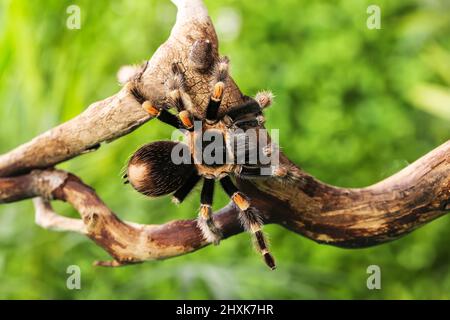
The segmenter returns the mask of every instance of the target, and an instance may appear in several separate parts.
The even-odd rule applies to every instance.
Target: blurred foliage
[[[445,0],[376,1],[381,8],[381,30],[368,30],[366,8],[375,1],[333,1],[263,0],[258,1],[206,0],[212,19],[218,26],[222,53],[231,57],[232,75],[245,93],[253,94],[262,89],[272,89],[277,97],[276,103],[267,113],[267,128],[280,128],[280,142],[286,154],[308,172],[329,183],[351,187],[369,185],[392,174],[449,139],[449,101],[450,3]],[[268,271],[251,247],[249,236],[244,234],[186,256],[123,268],[107,269],[91,267],[92,260],[109,258],[106,253],[80,235],[47,231],[35,226],[30,201],[0,206],[0,298],[132,299],[261,298],[311,299],[450,298],[450,232],[450,217],[444,217],[395,242],[368,249],[346,250],[317,244],[276,226],[266,226],[279,267],[275,272]],[[1,0],[0,8],[0,153],[5,152],[44,131],[79,114],[92,102],[106,97],[119,90],[115,75],[121,65],[142,62],[167,38],[177,12],[170,1],[47,0],[43,1]],[[120,183],[120,172],[128,156],[141,145],[149,141],[169,138],[171,129],[157,122],[151,122],[133,133],[92,153],[58,166],[72,171],[97,190],[100,196],[124,219],[145,223],[161,223],[167,219],[194,218],[198,205],[198,191],[177,209],[166,197],[150,201]],[[380,265],[382,273],[382,289],[371,291],[366,288],[366,267],[372,264]],[[66,287],[66,267],[76,264],[82,268],[82,289],[70,291]],[[82,30],[66,29],[66,8],[71,4],[80,5],[82,17]],[[55,206],[63,214],[76,217],[76,213],[63,203]],[[219,191],[216,196],[216,209],[227,203],[226,197]]]

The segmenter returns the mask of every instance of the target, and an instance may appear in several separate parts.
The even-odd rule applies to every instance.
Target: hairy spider
[[[230,177],[251,178],[262,176],[263,167],[260,162],[249,162],[250,154],[258,150],[258,143],[249,141],[244,134],[251,129],[260,129],[265,120],[261,111],[272,103],[273,95],[266,91],[258,93],[254,99],[247,97],[244,103],[231,108],[225,113],[218,112],[227,86],[229,60],[225,57],[219,59],[213,68],[211,88],[211,93],[204,117],[201,118],[194,116],[192,101],[186,91],[184,73],[178,62],[172,64],[172,74],[166,82],[167,92],[163,94],[165,99],[145,98],[135,86],[131,85],[130,90],[150,115],[184,132],[188,142],[159,141],[145,145],[133,154],[128,163],[125,179],[135,189],[146,196],[155,197],[173,193],[173,201],[180,204],[202,178],[201,202],[197,224],[206,241],[217,244],[223,236],[220,229],[213,221],[212,208],[215,180],[219,180],[222,188],[240,210],[239,218],[244,228],[252,234],[256,248],[261,253],[265,262],[271,269],[275,269],[275,261],[268,248],[267,241],[262,231],[262,218],[257,209],[251,205],[250,199],[237,188]],[[174,160],[174,156],[180,151],[187,152],[189,161],[180,163]],[[266,155],[271,152],[273,144],[268,143],[260,147]],[[206,161],[202,154],[212,148],[212,160]],[[230,155],[243,154],[244,161],[239,163],[235,156],[229,161]],[[177,115],[168,111],[173,107],[177,108]],[[232,134],[237,130],[239,134]],[[275,171],[274,175],[281,175]],[[211,148],[212,143],[215,147]]]

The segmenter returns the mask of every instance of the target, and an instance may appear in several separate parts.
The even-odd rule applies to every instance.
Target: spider
[[[144,97],[137,87],[132,85],[130,90],[148,114],[163,122],[183,131],[188,138],[188,142],[159,141],[147,144],[136,151],[129,160],[124,178],[135,190],[149,197],[155,197],[173,194],[173,203],[181,203],[202,178],[203,180],[197,225],[206,241],[217,245],[222,237],[221,229],[214,223],[212,209],[215,181],[218,179],[222,188],[240,210],[239,218],[245,230],[251,233],[257,250],[262,256],[265,262],[272,270],[276,267],[274,259],[269,250],[267,241],[262,231],[262,218],[257,209],[251,205],[251,200],[236,187],[231,177],[248,178],[262,177],[261,164],[248,162],[238,163],[235,158],[231,162],[226,160],[230,153],[230,149],[243,153],[245,157],[256,150],[256,146],[245,139],[239,139],[239,133],[235,136],[229,133],[237,129],[246,132],[250,129],[260,129],[264,121],[262,110],[272,104],[273,94],[267,91],[260,92],[253,98],[247,97],[244,103],[231,108],[224,113],[219,112],[228,77],[229,59],[222,56],[214,65],[210,87],[210,97],[203,117],[194,116],[192,101],[186,91],[185,75],[178,61],[172,64],[172,73],[166,82],[164,100]],[[212,142],[220,143],[224,152],[220,154],[213,153],[213,161],[207,161],[196,156],[205,151]],[[174,163],[173,158],[173,151],[179,147],[189,155],[189,163]],[[214,141],[205,139],[205,133],[212,133],[215,137]],[[264,153],[270,153],[271,143],[263,146]],[[173,107],[177,109],[177,115],[168,111]]]

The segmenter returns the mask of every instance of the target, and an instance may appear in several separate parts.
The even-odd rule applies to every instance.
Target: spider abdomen
[[[144,146],[134,153],[128,164],[127,171],[127,176],[130,183],[134,189],[147,196],[156,197],[169,194],[174,192],[182,186],[196,169],[192,164],[175,164],[172,160],[172,149],[180,143],[169,141],[157,141]]]

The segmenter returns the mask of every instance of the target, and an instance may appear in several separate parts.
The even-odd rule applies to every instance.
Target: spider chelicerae
[[[174,203],[181,203],[202,178],[201,202],[197,224],[205,239],[211,243],[218,244],[223,235],[213,219],[212,208],[215,180],[219,180],[222,188],[240,210],[239,218],[244,228],[253,235],[255,246],[271,269],[275,269],[275,261],[269,250],[267,240],[262,231],[262,218],[257,209],[251,205],[251,200],[236,187],[231,177],[248,179],[267,176],[266,167],[259,162],[249,161],[251,154],[261,150],[267,155],[271,154],[274,144],[270,142],[260,146],[254,141],[247,139],[246,133],[250,130],[260,130],[264,122],[262,110],[272,104],[273,98],[272,92],[262,91],[253,98],[245,97],[245,103],[230,108],[225,112],[219,112],[224,92],[227,88],[229,63],[228,57],[221,57],[214,65],[210,87],[210,98],[203,117],[194,116],[194,109],[185,84],[185,72],[177,61],[172,64],[172,72],[165,84],[164,102],[159,98],[145,97],[131,80],[130,90],[147,113],[163,122],[183,131],[188,142],[159,141],[144,145],[131,156],[124,177],[131,186],[139,192],[150,197],[155,197],[172,194]],[[188,161],[174,161],[174,154],[178,155],[180,151],[188,154]],[[209,147],[213,158],[206,162],[202,155]],[[281,176],[280,172],[272,169],[270,175]],[[177,115],[168,111],[173,107],[177,110]],[[214,141],[216,148],[210,148]],[[244,157],[235,157],[240,154]],[[236,130],[239,134],[233,134]]]

